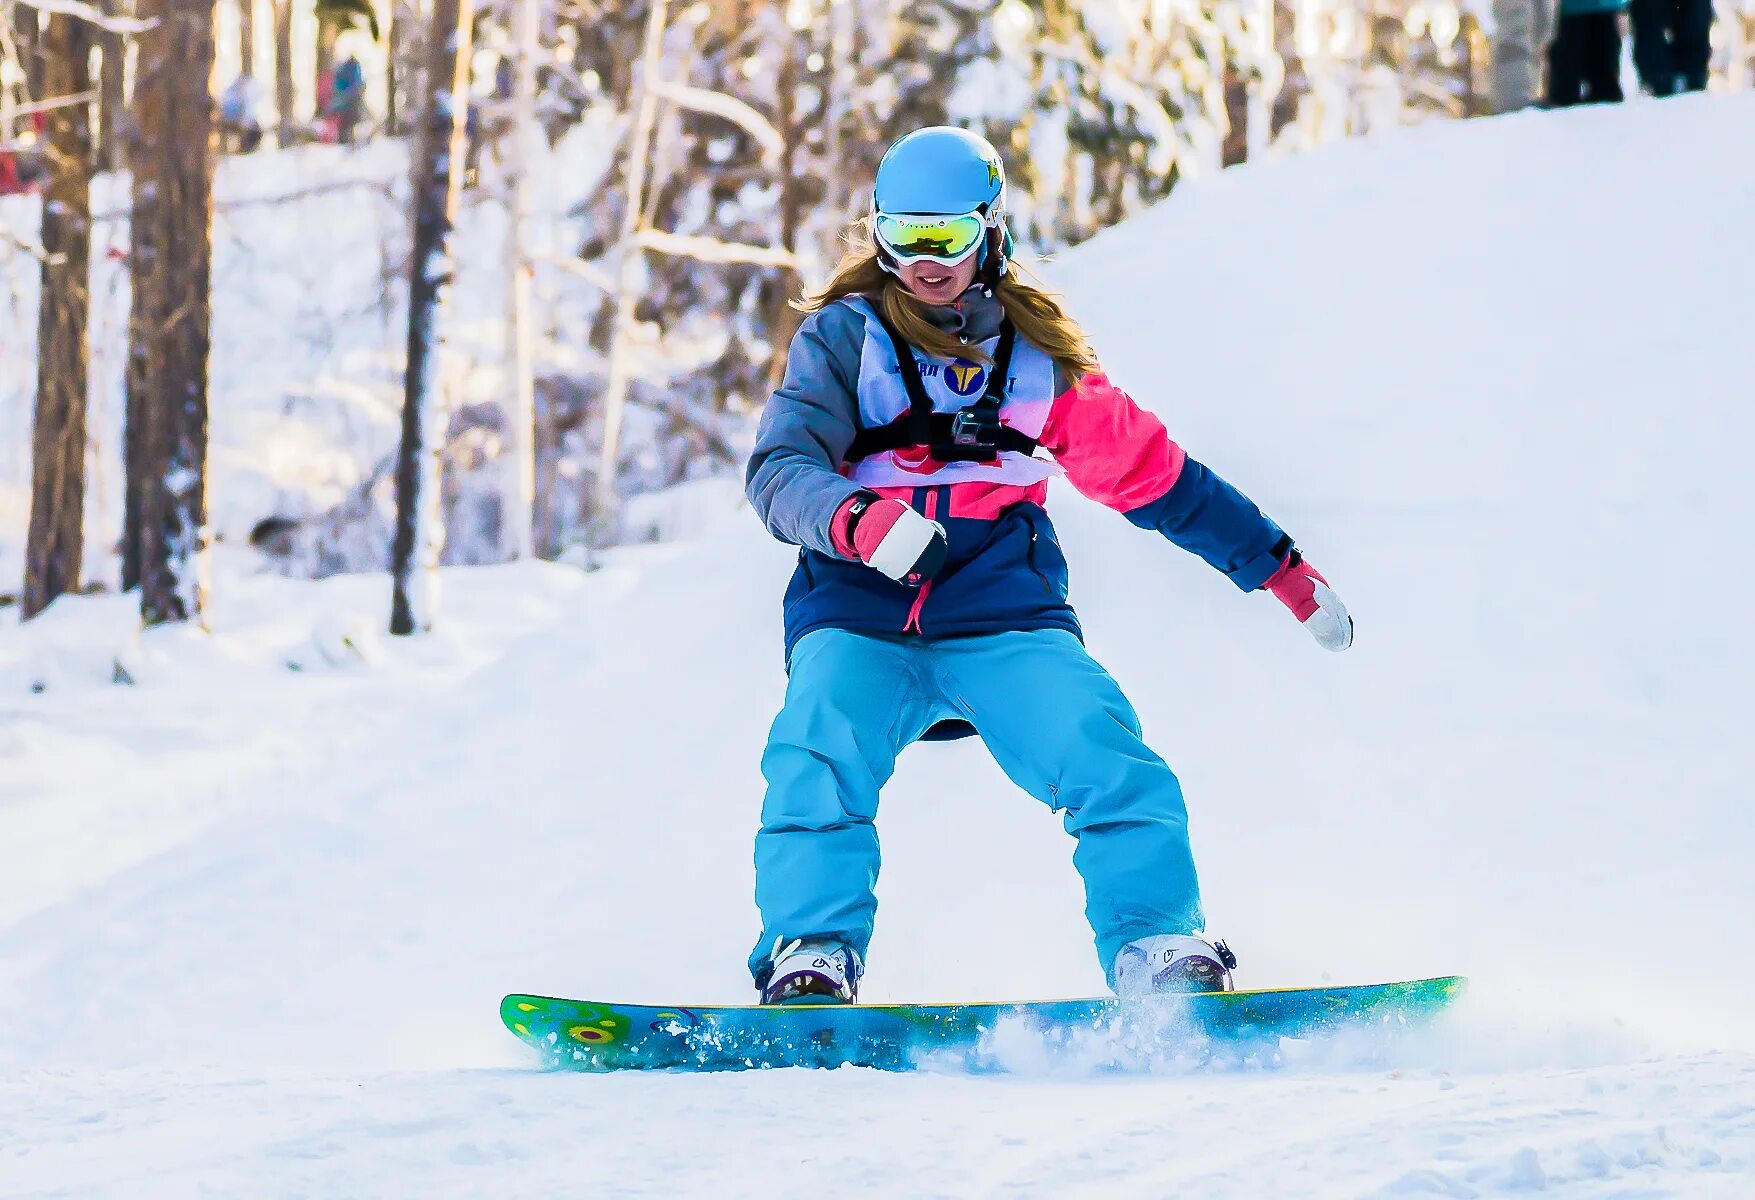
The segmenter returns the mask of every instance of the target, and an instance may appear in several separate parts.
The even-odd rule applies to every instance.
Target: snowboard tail
[[[666,1007],[592,1002],[521,994],[507,995],[501,1003],[501,1018],[511,1032],[541,1052],[552,1066],[587,1071],[638,1069],[735,1070],[790,1066],[831,1067],[850,1065],[902,1071],[942,1062],[972,1070],[1005,1071],[1018,1055],[1033,1058],[1065,1048],[1100,1060],[1105,1053],[1136,1060],[1205,1044],[1266,1042],[1328,1035],[1349,1028],[1403,1028],[1431,1020],[1459,995],[1467,982],[1460,976],[1354,986],[1205,993],[1126,1000],[1108,997],[1013,1003]]]

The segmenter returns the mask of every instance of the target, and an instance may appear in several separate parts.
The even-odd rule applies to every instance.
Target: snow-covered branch
[[[783,154],[784,142],[782,136],[770,121],[751,105],[726,93],[660,80],[654,82],[652,91],[657,95],[682,107],[718,116],[744,129],[762,148],[766,162],[771,166]]]
[[[635,235],[634,242],[641,248],[673,256],[694,258],[699,261],[718,264],[740,263],[780,267],[796,267],[796,257],[789,251],[780,247],[768,247],[729,242],[706,236],[682,235],[644,228]]]
[[[45,13],[71,16],[85,21],[108,32],[118,34],[136,34],[155,28],[157,21],[109,15],[80,0],[11,0],[17,5]]]
[[[46,265],[57,265],[65,257],[61,255],[51,255],[38,245],[24,241],[5,231],[0,229],[0,242],[8,245]]]
[[[94,89],[76,94],[29,102],[13,106],[9,112],[16,117],[20,117],[61,108],[78,106],[92,103],[99,99],[99,92]]]
[[[612,276],[583,260],[574,257],[548,256],[537,260],[560,268],[583,279],[592,285],[606,292],[613,292],[617,284]]]

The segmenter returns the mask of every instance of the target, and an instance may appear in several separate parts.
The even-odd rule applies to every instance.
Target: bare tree
[[[239,22],[240,74],[248,78],[253,78],[255,73],[255,0],[237,0]]]
[[[275,42],[275,91],[278,120],[278,142],[283,147],[290,145],[294,139],[296,130],[295,109],[295,81],[293,71],[293,9],[295,0],[272,0]]]
[[[412,188],[414,211],[404,403],[396,474],[397,520],[392,553],[393,594],[390,633],[403,636],[430,629],[432,620],[432,585],[438,557],[438,455],[442,449],[440,410],[440,322],[445,294],[455,274],[450,245],[462,176],[473,15],[473,0],[435,0],[428,36],[424,113]]]
[[[667,184],[653,144],[661,103],[678,113],[706,114],[734,125],[760,149],[766,169],[775,169],[786,152],[786,136],[754,106],[733,95],[671,81],[663,77],[663,55],[668,19],[668,0],[650,0],[630,131],[626,145],[625,188],[613,276],[614,301],[603,406],[604,420],[595,493],[597,537],[612,540],[618,515],[617,475],[623,414],[632,385],[635,354],[633,335],[650,254],[705,264],[742,265],[794,269],[796,258],[787,245],[762,245],[715,236],[669,232],[655,226]],[[797,206],[789,209],[791,223],[779,232],[796,239]]]
[[[26,92],[31,96],[40,97],[45,96],[43,73],[45,63],[39,42],[43,18],[34,7],[26,5],[12,5],[12,19],[15,32],[15,39],[24,68]]]
[[[116,170],[123,165],[122,131],[127,118],[125,80],[127,40],[120,32],[107,31],[98,36],[101,53],[99,116],[98,124],[100,141],[96,164],[99,169]],[[113,17],[125,16],[130,6],[123,0],[106,0],[103,6],[105,13]]]
[[[631,336],[637,301],[636,281],[644,262],[644,252],[635,242],[646,204],[646,180],[651,154],[652,133],[658,110],[658,79],[669,0],[651,0],[643,46],[637,98],[627,149],[628,167],[616,278],[616,294],[604,407],[604,429],[597,489],[599,519],[610,519],[616,500],[615,480],[622,414],[631,375]]]
[[[158,157],[146,139],[146,131],[162,128],[160,88],[145,86],[141,78],[151,41],[141,38],[127,146],[131,183],[128,266],[131,298],[125,371],[123,451],[124,465],[123,518],[120,548],[122,590],[138,588],[142,579],[143,525],[147,500],[147,477],[153,466],[148,441],[154,322],[161,306],[156,294]],[[162,0],[142,0],[141,11],[149,15],[162,6]]]
[[[411,41],[410,30],[417,21],[417,9],[406,0],[390,0],[387,11],[385,96],[386,102],[384,132],[387,137],[399,137],[403,131],[404,108],[402,94],[406,86],[406,73],[403,60]]]
[[[214,15],[212,0],[145,0],[141,7],[159,23],[140,36],[136,119],[140,138],[133,164],[144,178],[145,211],[134,213],[132,234],[151,248],[143,258],[146,287],[135,298],[134,328],[143,341],[144,392],[134,399],[129,490],[139,507],[138,544],[142,618],[147,625],[199,618],[205,599],[207,399],[209,352],[215,122],[209,84],[214,68]]]
[[[507,559],[526,559],[534,555],[535,456],[534,333],[532,326],[531,259],[527,242],[531,208],[530,174],[538,160],[531,147],[536,136],[537,61],[540,25],[539,0],[516,0],[513,39],[515,74],[511,122],[504,156],[510,189],[508,223],[507,361],[511,378],[503,397],[503,451],[505,473],[502,488],[500,549]]]
[[[82,555],[88,352],[91,140],[90,111],[86,103],[59,106],[49,112],[47,134],[49,174],[41,216],[42,267],[38,320],[38,376],[32,447],[32,492],[22,610],[23,619],[37,615],[59,595],[78,588]],[[85,21],[67,14],[49,14],[38,30],[37,53],[43,64],[43,87],[48,96],[73,98],[89,91],[92,33]]]

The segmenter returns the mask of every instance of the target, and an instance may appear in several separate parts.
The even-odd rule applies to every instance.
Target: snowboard
[[[1125,1000],[1110,997],[1002,1003],[746,1006],[656,1006],[594,1002],[521,994],[505,996],[500,1018],[512,1033],[542,1053],[551,1066],[585,1071],[646,1070],[719,1071],[787,1067],[859,1066],[896,1071],[938,1067],[983,1072],[1036,1069],[1058,1060],[1119,1069],[1226,1053],[1244,1056],[1275,1052],[1282,1039],[1313,1039],[1350,1029],[1403,1030],[1431,1020],[1460,994],[1467,981],[1453,977],[1351,986],[1204,993]]]

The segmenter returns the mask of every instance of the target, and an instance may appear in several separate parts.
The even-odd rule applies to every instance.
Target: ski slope
[[[173,630],[135,639],[125,599],[82,598],[0,638],[0,1196],[1464,1197],[1504,1195],[1745,1197],[1755,1192],[1754,830],[1744,758],[1755,641],[1748,636],[1749,364],[1755,158],[1726,152],[1755,122],[1749,98],[1706,97],[1421,128],[1220,176],[1082,247],[1051,268],[1117,379],[1164,416],[1174,435],[1292,529],[1358,616],[1356,648],[1325,655],[1284,612],[1061,487],[1052,499],[1090,644],[1135,699],[1150,738],[1184,778],[1213,929],[1233,942],[1248,986],[1468,973],[1476,989],[1452,1022],[1420,1039],[1295,1047],[1274,1067],[1166,1062],[1126,1077],[1045,1059],[1010,1077],[787,1071],[727,1077],[545,1075],[498,1026],[494,1006],[507,990],[665,1002],[745,999],[759,746],[781,693],[778,599],[792,560],[725,487],[690,499],[724,514],[691,544],[627,549],[594,575],[536,563],[448,572],[438,634],[413,645],[380,637],[388,583],[372,576],[293,583],[224,556],[210,638]],[[1053,996],[1101,987],[1060,822],[1008,785],[977,744],[914,748],[884,795],[885,873],[867,999]]]

